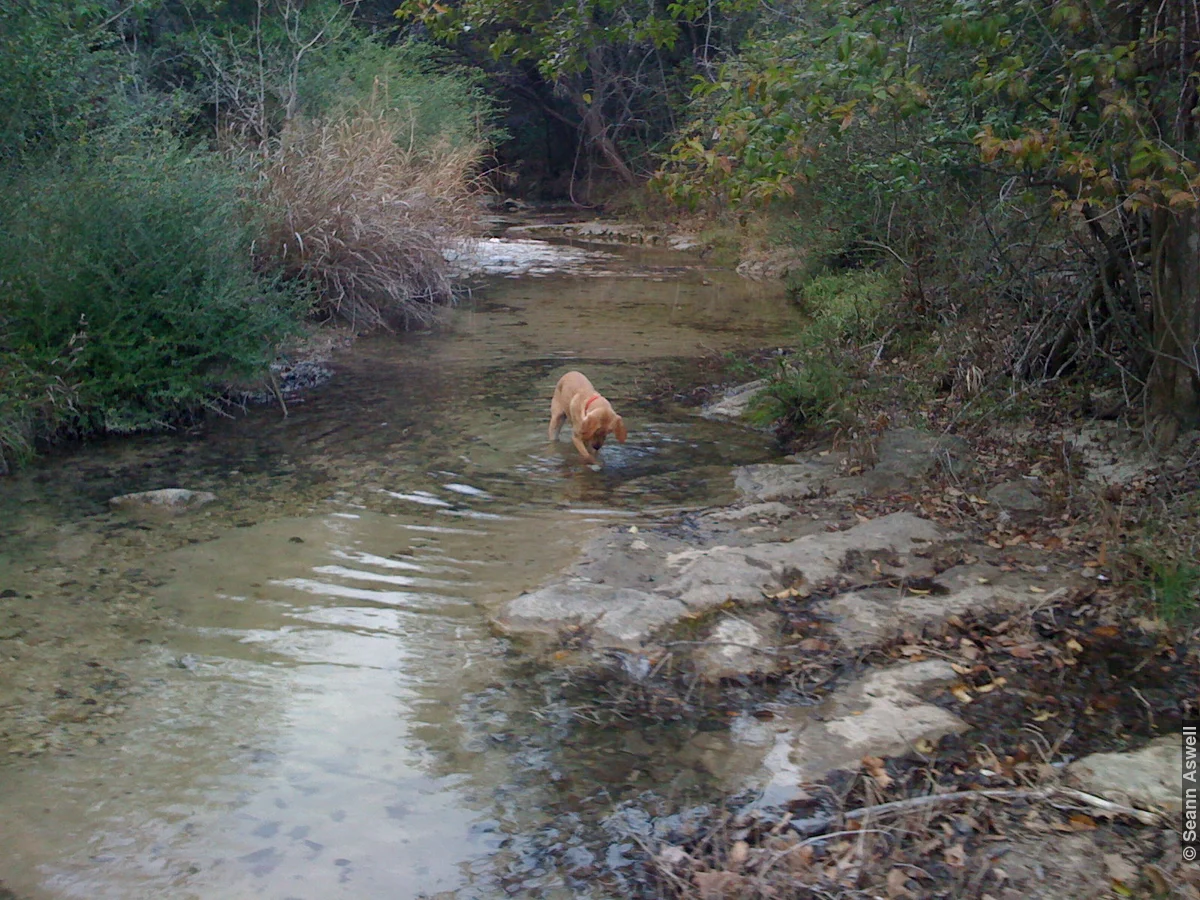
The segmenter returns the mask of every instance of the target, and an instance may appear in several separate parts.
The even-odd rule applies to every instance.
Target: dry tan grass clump
[[[451,146],[444,142],[421,151],[413,147],[408,123],[393,110],[365,107],[328,119],[291,121],[261,167],[261,198],[267,218],[266,243],[260,254],[261,263],[312,285],[319,296],[314,310],[319,316],[338,317],[360,328],[402,326],[431,319],[437,305],[454,299],[444,248],[465,237],[481,145]]]

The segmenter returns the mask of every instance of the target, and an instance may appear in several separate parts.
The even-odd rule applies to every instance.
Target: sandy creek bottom
[[[490,609],[562,568],[596,524],[644,521],[663,511],[731,500],[731,466],[771,458],[768,438],[643,400],[649,382],[706,353],[775,342],[795,321],[783,296],[725,273],[682,265],[680,257],[627,252],[610,259],[606,272],[491,281],[430,333],[365,338],[335,360],[336,379],[293,405],[287,419],[269,407],[183,434],[107,441],[50,459],[0,485],[0,584],[44,597],[39,615],[53,617],[56,603],[91,604],[111,619],[137,594],[155,614],[138,628],[141,640],[121,663],[132,688],[108,738],[0,762],[0,881],[19,898],[377,898],[605,895],[605,889],[570,884],[538,851],[551,845],[586,870],[585,823],[646,790],[686,803],[703,800],[711,775],[678,754],[679,740],[583,730],[487,623]],[[558,375],[572,366],[584,369],[629,422],[629,443],[607,447],[601,472],[583,467],[566,440],[551,446],[544,438],[548,399]],[[177,518],[141,521],[107,510],[110,495],[169,486],[215,491],[218,502]],[[106,652],[84,625],[63,640],[63,654]]]

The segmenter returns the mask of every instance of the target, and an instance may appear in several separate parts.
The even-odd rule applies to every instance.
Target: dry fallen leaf
[[[964,704],[971,703],[973,699],[970,693],[965,685],[959,684],[951,688],[950,691],[954,697]]]
[[[1094,819],[1086,814],[1078,813],[1074,813],[1067,818],[1072,830],[1077,831],[1089,831],[1096,830],[1097,825]]]
[[[866,756],[862,758],[861,762],[864,768],[881,789],[885,789],[893,783],[892,777],[886,772],[884,760],[877,757]]]
[[[805,599],[811,595],[811,591],[806,588],[800,587],[790,587],[773,594],[766,594],[768,599],[782,600],[796,598]]]
[[[906,886],[908,879],[907,873],[904,869],[898,868],[893,868],[889,873],[886,880],[886,886],[888,897],[893,898],[911,897],[915,896]]]
[[[825,652],[830,650],[832,646],[829,642],[816,638],[807,638],[802,640],[798,643],[798,647],[805,652]]]
[[[744,865],[749,856],[749,844],[745,841],[735,841],[730,849],[729,856],[729,862],[731,866],[739,868]]]
[[[1056,716],[1056,714],[1049,711],[1043,710],[1038,712],[1033,716],[1032,721],[1039,723],[1044,722]]]
[[[728,872],[697,872],[692,876],[701,900],[731,900],[742,895],[744,878],[736,873]]]
[[[662,848],[657,857],[658,861],[668,866],[673,866],[682,864],[690,858],[686,852],[680,847],[671,845],[667,845]]]
[[[1066,648],[1075,653],[1083,652],[1083,646],[1077,642],[1073,637],[1065,643]]]
[[[1007,683],[1006,678],[1000,677],[987,684],[974,686],[977,693],[989,693],[998,688],[1004,687]]]
[[[961,843],[948,848],[943,851],[943,858],[947,865],[957,868],[962,868],[966,862],[966,856],[963,844]]]

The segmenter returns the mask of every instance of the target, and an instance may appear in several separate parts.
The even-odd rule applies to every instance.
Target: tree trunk
[[[1193,208],[1180,210],[1160,209],[1154,213],[1152,225],[1153,319],[1153,358],[1147,384],[1148,416],[1156,445],[1162,449],[1173,443],[1181,428],[1192,427],[1200,422],[1200,211]]]
[[[581,127],[586,138],[596,147],[600,154],[611,166],[621,180],[628,185],[636,184],[637,178],[608,134],[603,120],[596,105],[588,103],[581,94],[572,91],[572,100],[581,118]]]

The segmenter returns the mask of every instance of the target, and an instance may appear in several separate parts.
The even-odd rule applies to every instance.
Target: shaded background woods
[[[445,64],[433,49],[371,27],[391,18],[367,4],[328,2],[158,2],[64,4],[23,0],[0,11],[0,196],[8,213],[0,233],[0,465],[21,460],[48,436],[162,427],[205,408],[218,409],[231,384],[262,377],[281,346],[307,317],[340,317],[356,327],[396,327],[427,318],[432,306],[452,296],[443,248],[464,232],[481,157],[492,138],[492,106],[475,76]]]
[[[1200,416],[1200,313],[1196,81],[1200,15],[1196,0],[1171,4],[942,0],[857,4],[833,0],[769,6],[738,0],[560,3],[291,0],[143,0],[73,4],[21,0],[0,12],[0,190],[14,215],[0,227],[0,444],[6,460],[26,455],[40,435],[155,426],[217,398],[230,379],[261,372],[286,334],[309,311],[369,327],[418,321],[452,293],[441,249],[470,221],[469,195],[481,171],[503,192],[590,204],[619,197],[627,213],[666,218],[691,210],[727,249],[790,251],[792,289],[822,323],[824,338],[801,339],[810,364],[775,370],[763,415],[798,425],[852,416],[866,362],[898,356],[920,361],[928,380],[962,395],[1019,395],[1027,386],[1058,382],[1112,395],[1164,447]]]

